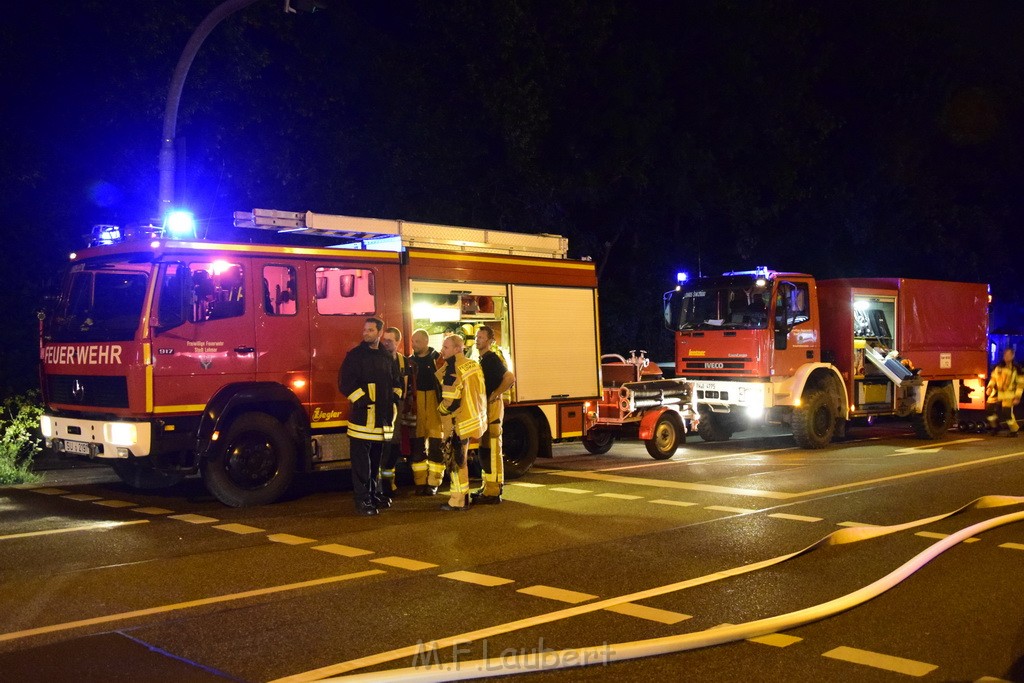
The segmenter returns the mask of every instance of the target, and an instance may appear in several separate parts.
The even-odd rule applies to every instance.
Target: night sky
[[[663,356],[669,343],[660,321],[661,296],[680,269],[709,274],[761,265],[829,277],[853,275],[920,277],[990,282],[997,301],[1018,301],[1024,159],[1024,2],[641,2],[634,0],[451,1],[327,0],[328,8],[310,15],[285,15],[282,0],[263,0],[223,21],[200,50],[186,84],[178,125],[181,202],[193,208],[211,237],[227,236],[232,212],[257,207],[378,217],[567,235],[572,257],[593,256],[600,274],[604,352],[643,347]],[[56,284],[58,271],[94,223],[148,221],[156,212],[160,130],[170,75],[190,33],[218,2],[210,0],[79,0],[26,4],[0,24],[0,68],[5,79],[0,161],[3,233],[13,245],[0,255],[10,285],[0,324],[0,377],[5,393],[35,382],[36,309]],[[572,327],[555,333],[572,343]]]

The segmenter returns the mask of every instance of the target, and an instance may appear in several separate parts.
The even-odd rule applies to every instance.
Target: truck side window
[[[290,266],[276,265],[268,265],[263,267],[263,306],[265,314],[278,316],[293,315],[297,314],[297,277],[295,268]]]
[[[189,264],[193,279],[193,305],[192,318],[194,323],[240,316],[244,313],[245,294],[244,287],[244,272],[241,265],[224,261],[196,262]]]
[[[316,301],[318,313],[326,315],[368,315],[376,312],[376,292],[374,271],[367,269],[320,267],[316,271]]]

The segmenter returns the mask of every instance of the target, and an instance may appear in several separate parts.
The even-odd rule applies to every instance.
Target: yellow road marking
[[[515,580],[467,571],[456,571],[438,575],[444,578],[491,587],[511,583]]]
[[[924,676],[938,668],[937,666],[913,660],[843,646],[826,652],[821,656],[848,662],[918,677]]]
[[[355,557],[372,554],[374,551],[367,550],[339,544],[324,544],[326,545],[315,546],[311,549],[330,553],[347,557]]]
[[[413,571],[417,571],[437,567],[437,564],[406,558],[394,556],[391,556],[370,560],[372,562],[389,566]]]
[[[1008,542],[1009,543],[1004,543],[999,545],[998,547],[1002,548],[1018,550],[1024,550],[1024,544]]]
[[[78,526],[29,532],[24,532],[0,536],[0,540],[6,540],[39,536],[94,530],[102,530],[124,526],[149,523],[149,520],[133,520],[135,521],[115,522],[101,522]]]
[[[936,539],[940,539],[948,537],[950,535],[936,532],[922,531],[915,534],[915,535],[920,537]],[[978,542],[980,539],[976,537],[971,537],[964,540],[963,543],[969,543]]]
[[[654,479],[606,474],[588,471],[561,471],[554,473],[558,476],[627,484],[639,486],[697,491],[774,499],[787,499],[799,496],[798,494],[741,488],[736,488],[697,483],[670,481]]]
[[[334,583],[386,573],[384,570],[373,569],[364,571],[294,583],[200,599],[86,619],[0,634],[0,642],[14,640],[37,635],[108,623],[214,604]]]
[[[538,597],[574,604],[584,602],[599,597],[595,595],[553,587],[541,585],[537,585],[520,589],[517,592]]]
[[[650,607],[633,603],[624,603],[605,608],[605,611],[608,611],[638,618],[670,625],[692,618],[691,615]]]
[[[699,505],[696,503],[684,501],[680,501],[665,499],[655,499],[650,501],[651,503],[658,504],[675,506],[686,507]]]
[[[843,521],[845,522],[838,523],[837,526],[846,527],[874,527],[879,525],[860,522],[852,521]]]
[[[57,488],[35,488],[29,489],[33,492],[45,495],[56,495],[65,494],[69,493],[69,491]]]
[[[226,524],[218,525],[212,528],[226,531],[237,534],[247,534],[263,532],[266,531],[264,529],[237,523],[228,523]]]
[[[553,491],[576,494],[588,494],[593,492],[590,490],[585,490],[573,488],[561,487],[553,487],[548,490]]]
[[[62,496],[63,498],[80,502],[87,502],[101,499],[102,497],[88,494],[71,494]]]
[[[526,482],[511,482],[507,485],[516,486],[526,488],[542,488],[546,485],[536,483]]]
[[[802,638],[790,635],[775,633],[748,639],[748,642],[758,643],[775,647],[787,647],[803,640]]]
[[[173,515],[169,518],[194,524],[205,524],[219,521],[218,519],[206,516],[195,514],[181,514],[179,515]]]
[[[766,454],[784,451],[793,451],[798,449],[792,447],[787,448],[769,449],[765,450],[748,452],[739,452],[710,456],[686,459],[673,459],[648,463],[629,465],[598,469],[592,471],[599,472],[610,472],[680,464],[686,465],[702,463],[724,459],[754,455]],[[553,473],[556,471],[551,471],[548,473]]]
[[[625,500],[635,500],[642,499],[644,496],[626,494],[610,493],[600,493],[595,497],[604,497]]]
[[[299,545],[317,542],[315,539],[306,538],[289,534],[280,533],[278,534],[271,534],[266,537],[272,542],[289,545]]]
[[[94,504],[113,508],[117,508],[132,507],[138,505],[137,503],[133,502],[117,500],[100,500],[94,502]]]
[[[713,505],[715,506],[705,506],[705,510],[720,511],[740,514],[744,514],[758,512],[758,510],[744,508]]]
[[[173,510],[166,509],[157,507],[140,507],[138,508],[133,508],[132,511],[135,512],[152,515],[165,515],[169,514],[173,512]]]
[[[794,521],[811,522],[818,522],[823,521],[823,518],[784,513],[773,513],[768,515],[769,517]]]

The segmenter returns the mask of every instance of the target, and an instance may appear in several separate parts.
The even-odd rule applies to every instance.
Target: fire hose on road
[[[435,666],[386,670],[343,677],[335,680],[358,681],[449,681],[501,676],[607,663],[703,648],[783,631],[826,618],[865,603],[897,585],[945,551],[976,534],[1005,525],[1024,520],[1024,510],[978,522],[943,538],[881,578],[855,591],[823,603],[787,613],[740,624],[717,627],[701,631],[632,642],[523,654],[497,659],[482,659]],[[853,527],[834,532],[802,550],[697,578],[458,635],[425,644],[429,648],[449,647],[606,608],[721,580],[773,566],[826,546],[853,543],[927,525],[967,511],[1024,504],[1024,497],[991,495],[982,497],[954,511],[898,525]],[[329,666],[274,682],[317,680],[415,655],[423,650],[424,643]]]

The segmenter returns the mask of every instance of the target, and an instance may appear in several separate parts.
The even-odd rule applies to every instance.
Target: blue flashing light
[[[103,224],[93,226],[90,237],[89,246],[94,246],[109,245],[122,240],[122,232],[120,226],[114,225]]]
[[[677,283],[685,283],[689,278],[688,273],[684,272],[685,271],[681,271],[677,273]]]
[[[182,239],[195,238],[196,234],[196,224],[194,216],[191,212],[183,210],[175,210],[168,213],[164,221],[164,227],[169,237],[173,239]]]

